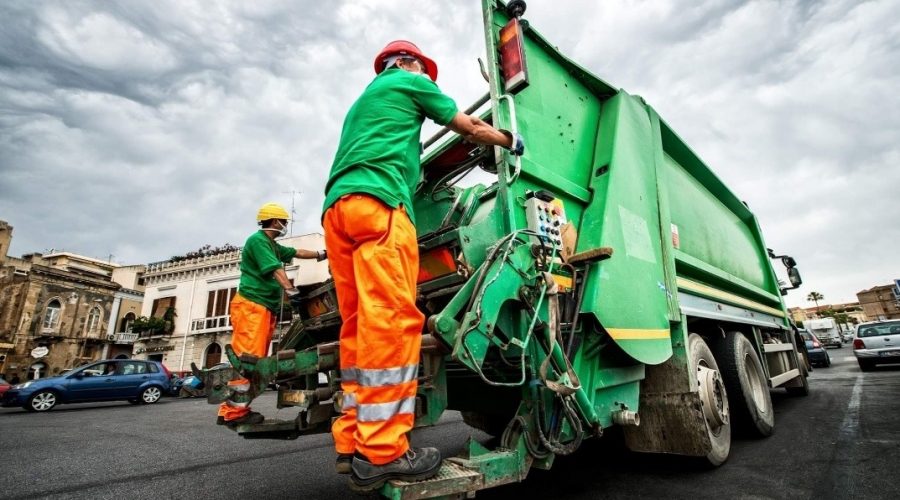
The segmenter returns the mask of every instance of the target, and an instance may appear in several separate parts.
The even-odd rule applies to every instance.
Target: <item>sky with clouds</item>
[[[0,217],[16,227],[10,255],[61,249],[127,264],[162,260],[207,244],[240,243],[254,227],[255,208],[270,200],[290,206],[293,190],[296,213],[294,234],[318,232],[322,191],[346,111],[372,77],[372,58],[386,42],[400,37],[415,41],[440,64],[439,86],[464,108],[487,90],[475,60],[484,52],[479,1],[425,2],[413,0],[223,2],[179,0],[108,2],[64,1],[8,1],[0,4]],[[525,17],[564,53],[615,86],[643,96],[715,171],[757,214],[769,246],[796,256],[806,283],[800,292],[788,296],[789,305],[807,305],[804,294],[817,289],[830,301],[855,300],[855,292],[900,277],[900,22],[900,2],[843,0],[819,2],[733,1],[531,1]]]

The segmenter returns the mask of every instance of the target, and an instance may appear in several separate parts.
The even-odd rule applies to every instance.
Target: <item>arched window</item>
[[[121,323],[121,332],[132,333],[132,325],[136,318],[134,313],[129,312],[122,318]]]
[[[87,318],[86,331],[88,333],[95,333],[99,329],[101,313],[99,307],[93,307],[90,311]]]
[[[53,299],[46,305],[43,318],[42,327],[45,330],[53,330],[58,327],[61,308],[61,302],[57,299]]]

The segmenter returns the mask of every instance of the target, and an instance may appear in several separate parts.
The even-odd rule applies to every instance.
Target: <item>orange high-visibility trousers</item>
[[[409,446],[407,435],[414,423],[417,376],[424,316],[415,305],[418,250],[415,229],[403,207],[392,209],[376,198],[363,194],[345,195],[326,211],[323,221],[325,242],[343,324],[340,333],[340,367],[344,394],[342,415],[333,423],[332,430],[337,452],[347,454],[358,451],[376,465],[386,464],[404,454]]]
[[[231,346],[237,356],[247,352],[262,358],[267,355],[270,342],[274,331],[276,319],[274,314],[265,306],[251,301],[238,294],[233,299],[230,306],[230,317],[233,331]],[[240,403],[232,401],[226,401],[220,405],[218,414],[228,421],[243,417],[250,412],[249,403]],[[250,387],[250,381],[242,377],[228,382],[229,387],[237,391],[247,391]]]

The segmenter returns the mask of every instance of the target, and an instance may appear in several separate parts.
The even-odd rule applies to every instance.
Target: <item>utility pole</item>
[[[291,218],[289,228],[289,235],[292,236],[293,234],[293,228],[295,217],[296,212],[295,211],[295,195],[303,193],[293,189],[282,193],[291,195],[291,206],[290,210]]]

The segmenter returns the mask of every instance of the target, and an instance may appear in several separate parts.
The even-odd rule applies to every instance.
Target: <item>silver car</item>
[[[877,364],[900,363],[900,320],[863,323],[856,326],[856,333],[853,343],[854,353],[862,371],[868,371],[874,368]]]

